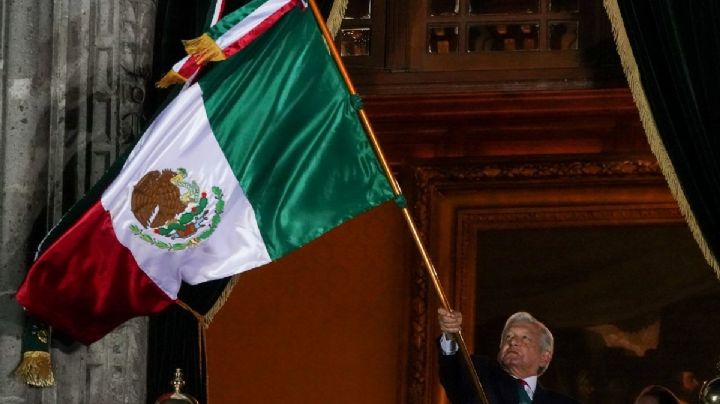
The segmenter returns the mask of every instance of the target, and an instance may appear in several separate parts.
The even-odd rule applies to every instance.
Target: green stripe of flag
[[[211,127],[233,170],[255,211],[257,222],[271,258],[275,259],[308,242],[353,216],[393,198],[393,193],[362,128],[350,95],[324,43],[311,11],[295,8],[270,30],[233,57],[216,65],[200,82]]]

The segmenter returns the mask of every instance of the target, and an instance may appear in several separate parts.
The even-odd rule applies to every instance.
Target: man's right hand
[[[444,333],[449,334],[457,333],[461,331],[462,319],[462,313],[458,311],[449,311],[439,307],[438,311],[438,319],[440,328]]]

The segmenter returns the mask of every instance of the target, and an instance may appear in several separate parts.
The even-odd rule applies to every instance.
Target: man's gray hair
[[[509,328],[513,325],[521,322],[530,323],[538,326],[540,333],[539,345],[542,352],[549,352],[552,354],[554,351],[554,338],[550,330],[541,322],[527,312],[516,312],[508,318],[503,329],[500,342],[501,346]],[[547,369],[545,367],[538,372],[541,374]]]

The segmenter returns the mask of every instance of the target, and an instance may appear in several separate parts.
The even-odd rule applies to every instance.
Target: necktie
[[[525,388],[527,384],[524,380],[520,379],[517,379],[518,385],[519,404],[531,404],[532,400],[528,394]]]

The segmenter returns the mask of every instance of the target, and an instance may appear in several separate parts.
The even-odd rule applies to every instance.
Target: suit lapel
[[[516,379],[509,375],[504,370],[500,370],[503,376],[500,380],[501,386],[499,389],[499,392],[501,396],[501,402],[504,403],[516,404],[519,402],[519,398]]]
[[[535,404],[540,404],[547,403],[547,396],[545,391],[542,387],[539,382],[538,382],[535,389],[532,403]]]

